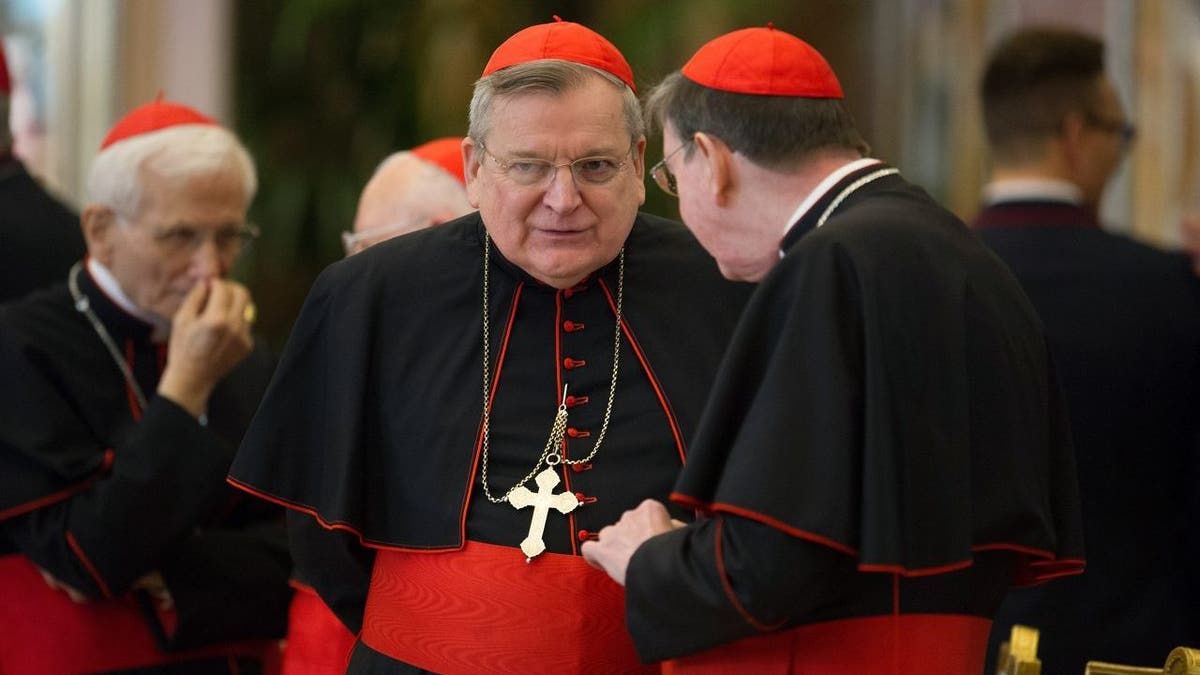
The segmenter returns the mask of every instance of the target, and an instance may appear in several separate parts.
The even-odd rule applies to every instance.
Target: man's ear
[[[1089,125],[1083,113],[1079,111],[1068,111],[1062,120],[1060,140],[1064,155],[1071,169],[1075,169],[1077,163],[1083,160],[1085,135]]]
[[[643,134],[636,142],[632,155],[634,163],[634,170],[637,177],[636,184],[639,198],[638,202],[640,206],[645,203],[646,192],[645,181],[645,159],[644,155],[647,145],[646,137]]]
[[[704,162],[709,192],[718,206],[726,205],[734,182],[732,150],[719,138],[702,132],[696,132],[693,139],[698,152],[700,161]]]
[[[81,214],[81,226],[89,257],[96,260],[106,266],[110,266],[112,261],[115,235],[115,231],[119,226],[116,215],[109,207],[92,203],[86,207]]]
[[[479,209],[479,193],[478,174],[481,169],[481,163],[476,154],[475,141],[468,135],[462,142],[462,154],[464,169],[464,176],[468,201],[473,208]]]

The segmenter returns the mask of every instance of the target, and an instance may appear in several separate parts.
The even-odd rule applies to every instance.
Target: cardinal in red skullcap
[[[3,49],[0,44],[0,302],[17,298],[64,279],[70,266],[83,255],[84,246],[77,213],[46,190],[14,152],[14,140],[10,129],[9,116],[13,86]]]
[[[461,137],[446,137],[427,142],[407,151],[395,152],[382,162],[364,188],[360,198],[352,232],[343,232],[342,239],[346,254],[350,255],[389,238],[451,220],[472,211],[465,192]]]
[[[663,159],[650,171],[661,188],[678,197],[681,216],[727,277],[757,284],[719,372],[670,500],[701,514],[690,526],[675,522],[664,504],[647,500],[582,547],[584,556],[624,586],[627,625],[643,661],[665,660],[664,673],[799,672],[821,675],[979,675],[993,617],[1009,586],[1046,583],[1084,569],[1078,492],[1066,413],[1038,317],[1010,273],[959,220],[890,166],[870,156],[843,100],[843,89],[827,61],[808,43],[771,25],[735,31],[712,40],[648,95],[648,114],[663,127]]]
[[[190,673],[278,672],[288,604],[290,564],[281,509],[244,498],[224,482],[232,457],[273,370],[273,359],[251,331],[258,311],[247,288],[229,278],[234,263],[258,231],[245,218],[257,181],[253,162],[234,134],[188,106],[160,99],[137,108],[113,124],[91,165],[81,222],[88,252],[54,285],[0,308],[0,367],[11,378],[0,394],[0,525],[6,546],[0,561],[0,659],[4,672],[57,673],[185,670]]]
[[[615,45],[588,27],[558,19],[519,31],[494,50],[474,88],[467,133],[456,154],[472,213],[418,230],[398,213],[382,219],[404,233],[333,264],[317,280],[297,320],[275,378],[230,471],[233,485],[287,507],[296,574],[358,639],[342,668],[352,672],[654,673],[659,666],[640,660],[626,624],[623,590],[580,556],[581,546],[622,513],[647,499],[665,500],[689,450],[690,435],[748,289],[724,279],[683,225],[643,213],[646,138],[632,69]],[[416,148],[408,155],[424,161],[446,146]],[[372,215],[367,186],[358,217]],[[675,508],[674,518],[690,519],[688,508]]]

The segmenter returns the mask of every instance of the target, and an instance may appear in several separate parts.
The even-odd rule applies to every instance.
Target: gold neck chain
[[[556,448],[560,448],[567,425],[566,386],[564,387],[563,398],[558,408],[545,446],[539,458],[529,473],[499,498],[492,496],[488,482],[490,419],[489,394],[490,390],[489,276],[490,260],[490,239],[485,232],[483,270],[483,420],[481,475],[484,494],[489,501],[496,504],[506,502],[514,491],[525,484],[537,474],[543,462],[551,467],[561,463],[572,465],[587,463],[595,456],[605,437],[610,421],[618,375],[618,364],[621,342],[621,329],[625,259],[624,247],[619,254],[618,291],[617,296],[613,364],[608,400],[602,426],[591,452],[584,458],[573,460],[565,458]]]

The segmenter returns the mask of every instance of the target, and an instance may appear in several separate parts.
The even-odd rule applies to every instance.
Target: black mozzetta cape
[[[173,596],[178,614],[177,626],[152,626],[166,649],[187,649],[233,639],[282,637],[286,623],[289,563],[281,513],[226,486],[224,478],[236,447],[270,375],[273,359],[260,348],[218,385],[209,402],[207,428],[173,402],[154,395],[166,354],[165,345],[150,342],[151,326],[125,313],[102,293],[86,271],[80,271],[79,287],[125,356],[149,401],[141,411],[107,349],[74,304],[65,282],[0,307],[0,368],[6,383],[0,390],[0,554],[19,553],[94,600],[125,597],[134,581],[152,570],[161,572]]]
[[[315,283],[293,330],[276,375],[232,466],[232,483],[317,518],[323,526],[353,532],[366,546],[416,550],[455,550],[467,539],[516,547],[529,531],[530,513],[484,500],[480,486],[482,404],[482,263],[485,232],[478,213],[386,242],[329,267]],[[591,464],[564,473],[562,488],[592,498],[566,517],[552,513],[544,535],[549,552],[574,554],[581,541],[648,496],[666,500],[687,451],[687,438],[697,419],[717,365],[750,288],[722,280],[715,265],[681,224],[640,213],[627,241],[619,378],[606,439]],[[576,459],[588,455],[603,424],[612,368],[619,264],[616,259],[571,289],[558,290],[541,284],[502,257],[492,245],[490,279],[492,406],[488,479],[493,495],[500,498],[532,469],[544,446],[565,384],[568,388],[567,458]],[[330,601],[329,591],[306,578]]]
[[[713,516],[697,526],[652,539],[635,554],[627,574],[628,622],[644,658],[676,656],[776,628],[857,616],[911,612],[970,614],[989,618],[1014,571],[972,563],[989,551],[1011,551],[1017,582],[1031,582],[1081,570],[1083,554],[1075,468],[1065,413],[1038,320],[1012,275],[963,224],[898,175],[881,177],[851,193],[818,230],[815,222],[844,188],[880,167],[876,165],[851,173],[826,193],[789,232],[782,243],[783,258],[757,288],[734,335],[673,498]],[[937,588],[919,579],[956,579]]]

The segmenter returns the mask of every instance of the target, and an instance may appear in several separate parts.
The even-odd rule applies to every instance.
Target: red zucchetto
[[[763,27],[741,29],[715,38],[701,47],[682,69],[682,74],[688,79],[705,87],[734,93],[815,98],[844,98],[842,88],[827,61],[809,44],[770,25]]]
[[[157,99],[133,110],[116,122],[102,141],[100,149],[103,150],[120,141],[151,132],[180,125],[211,125],[216,126],[217,122],[187,106],[162,100],[161,94]]]
[[[612,74],[636,91],[631,67],[617,48],[601,35],[577,23],[563,21],[555,15],[555,22],[535,25],[524,29],[511,36],[495,50],[484,69],[482,78],[507,67],[542,59],[557,59],[588,65]]]
[[[0,44],[0,95],[7,95],[11,93],[11,82],[9,73],[7,67],[2,44]]]
[[[424,160],[432,163],[443,169],[452,175],[461,183],[465,183],[465,178],[461,146],[463,137],[446,137],[427,142],[411,149],[411,153]]]

